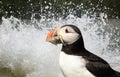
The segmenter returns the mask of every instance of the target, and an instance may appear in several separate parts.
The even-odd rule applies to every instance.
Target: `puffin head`
[[[82,36],[80,31],[79,28],[75,27],[77,26],[71,25],[63,25],[65,26],[58,27],[54,29],[51,31],[50,32],[47,36],[46,39],[46,41],[51,42],[53,44],[58,44],[69,45],[74,43],[79,39],[81,38],[82,39]],[[84,40],[82,40],[82,41],[83,41]]]

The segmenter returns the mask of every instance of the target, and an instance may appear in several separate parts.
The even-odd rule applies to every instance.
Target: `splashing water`
[[[59,26],[61,26],[67,24],[71,24],[75,25],[79,27],[82,33],[84,39],[85,45],[86,48],[93,53],[94,53],[105,59],[113,68],[119,71],[120,71],[120,47],[120,38],[119,40],[120,33],[120,29],[119,24],[120,26],[120,20],[109,20],[101,18],[95,19],[97,18],[91,18],[87,17],[87,15],[82,16],[82,18],[74,17],[76,16],[69,14],[65,19],[59,18],[58,20],[52,19],[48,19],[44,17],[41,17],[41,20],[37,20],[33,18],[29,21],[25,20],[21,20],[13,17],[7,19],[3,17],[2,19],[2,23],[0,26],[0,77],[63,77],[59,68],[59,62],[58,64],[59,58],[59,54],[61,47],[61,45],[57,46],[55,46],[45,41],[46,34],[53,28]]]

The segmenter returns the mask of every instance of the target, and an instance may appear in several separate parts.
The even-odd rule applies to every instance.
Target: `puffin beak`
[[[49,32],[46,38],[46,41],[50,42],[56,45],[56,44],[60,44],[61,42],[61,38],[60,40],[59,33],[60,27],[58,27]]]

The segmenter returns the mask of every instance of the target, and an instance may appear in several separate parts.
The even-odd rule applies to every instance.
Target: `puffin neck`
[[[62,51],[66,53],[66,54],[73,55],[77,55],[81,53],[86,50],[84,46],[84,43],[82,37],[80,38],[75,42],[73,44],[67,45],[63,45],[62,47]]]

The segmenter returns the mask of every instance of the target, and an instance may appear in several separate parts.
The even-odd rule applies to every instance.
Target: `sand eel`
[[[112,69],[108,63],[104,60],[96,55],[90,52],[85,48],[83,39],[80,29],[73,25],[65,25],[61,27],[58,27],[50,32],[47,36],[46,39],[47,41],[52,43],[55,44],[63,44],[62,47],[60,54],[60,58],[59,63],[62,71],[65,77],[120,77],[120,73]]]

